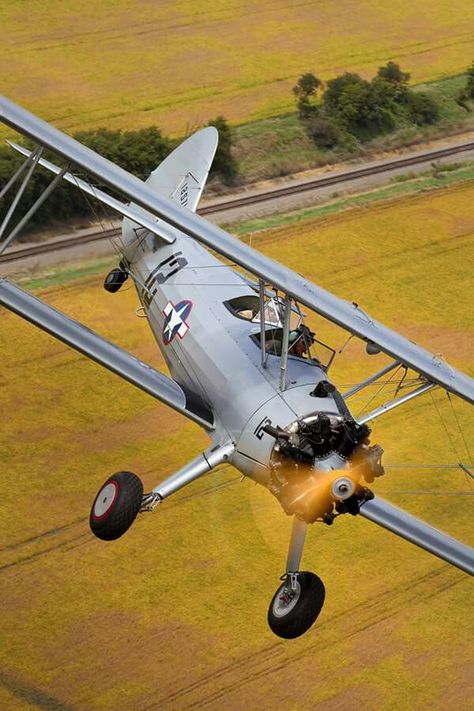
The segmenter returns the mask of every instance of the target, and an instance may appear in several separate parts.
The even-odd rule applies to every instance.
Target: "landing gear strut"
[[[315,621],[322,609],[325,597],[325,586],[318,576],[310,572],[300,572],[299,570],[306,534],[307,524],[295,517],[293,521],[293,526],[287,560],[286,573],[283,577],[284,581],[275,594],[270,604],[268,612],[268,623],[273,633],[282,638],[291,639],[298,637],[306,632]]]

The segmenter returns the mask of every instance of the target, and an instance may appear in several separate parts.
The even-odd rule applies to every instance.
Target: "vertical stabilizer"
[[[169,198],[186,209],[195,212],[200,200],[218,144],[218,131],[213,127],[207,127],[195,133],[178,146],[150,175],[146,182],[148,186],[162,196]],[[129,245],[136,237],[137,228],[143,231],[136,223],[125,217],[122,230],[124,243]],[[138,212],[147,214],[152,219],[156,219],[139,206],[133,205]]]

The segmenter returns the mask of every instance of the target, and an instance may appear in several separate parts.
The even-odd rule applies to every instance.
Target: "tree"
[[[145,181],[151,172],[161,163],[172,150],[173,144],[171,140],[162,136],[161,132],[156,126],[152,126],[135,131],[124,132],[121,137],[118,147],[120,156],[117,161],[124,169],[135,175]]]
[[[219,141],[217,149],[211,169],[211,175],[219,175],[226,184],[234,184],[238,174],[238,164],[232,153],[233,137],[232,131],[225,118],[220,114],[216,119],[209,121],[208,125],[213,126],[218,130],[219,136]]]
[[[83,144],[140,178],[147,179],[149,175],[169,153],[173,146],[172,142],[161,134],[160,130],[154,126],[133,131],[111,130],[104,128],[77,133],[74,137]]]
[[[364,113],[368,98],[370,86],[368,82],[362,79],[359,75],[347,72],[329,81],[328,80],[323,99],[324,107],[326,114],[339,120],[341,124],[349,128],[359,123]]]
[[[316,101],[318,92],[323,86],[321,80],[311,73],[306,73],[301,75],[297,83],[293,88],[293,92],[297,99],[297,106],[300,118],[304,120],[317,114],[319,110]]]
[[[402,71],[399,65],[392,61],[389,61],[385,66],[379,67],[378,71],[377,76],[382,79],[393,84],[403,85],[407,85],[410,78],[410,74]]]
[[[373,133],[393,127],[392,113],[394,109],[393,102],[393,89],[389,82],[378,78],[371,82],[366,81],[356,74],[346,73],[328,82],[323,98],[323,102],[326,116],[335,119],[341,127],[353,133]]]

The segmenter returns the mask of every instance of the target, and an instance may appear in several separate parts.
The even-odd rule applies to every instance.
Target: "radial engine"
[[[337,514],[346,512],[357,513],[359,503],[373,496],[366,485],[385,473],[381,461],[383,450],[379,445],[370,446],[369,436],[371,431],[367,425],[359,424],[349,417],[320,412],[314,415],[296,420],[284,429],[268,425],[263,429],[275,439],[270,462],[271,480],[268,488],[277,498],[288,515],[294,515],[310,524],[318,519],[330,525]]]

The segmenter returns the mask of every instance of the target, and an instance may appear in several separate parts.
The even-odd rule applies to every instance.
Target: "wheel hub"
[[[299,599],[301,592],[301,588],[300,584],[296,579],[293,590],[289,585],[289,581],[285,582],[281,588],[279,593],[275,598],[273,605],[273,614],[279,618],[283,617],[293,610]]]

